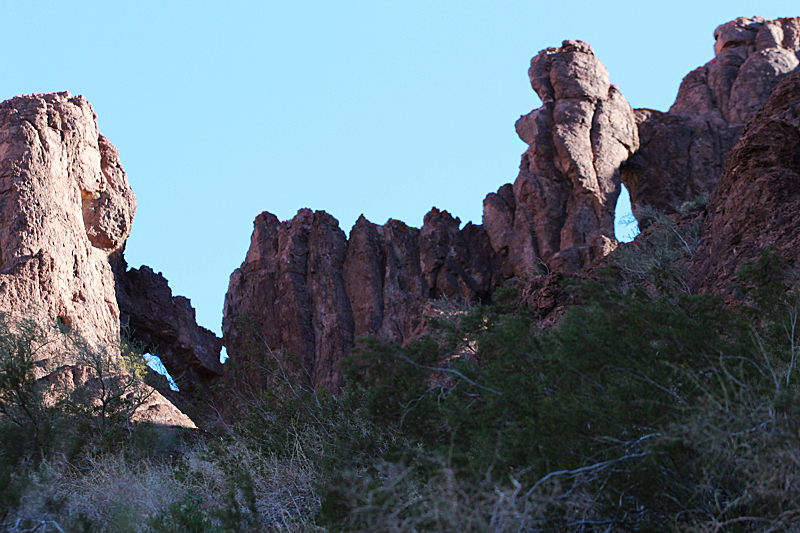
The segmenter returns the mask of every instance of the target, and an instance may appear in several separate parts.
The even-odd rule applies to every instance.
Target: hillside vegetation
[[[68,334],[27,322],[3,323],[0,341],[0,531],[158,532],[255,531],[496,532],[541,531],[779,531],[800,523],[800,420],[796,366],[800,304],[796,273],[768,249],[738,272],[734,303],[706,294],[692,294],[684,277],[695,245],[693,225],[678,227],[670,218],[654,214],[650,227],[636,241],[609,256],[610,267],[570,286],[578,301],[552,328],[543,331],[541,316],[522,304],[518,291],[526,282],[517,279],[495,293],[492,305],[465,306],[443,300],[431,334],[404,347],[365,338],[342,366],[347,385],[339,396],[310,390],[264,345],[254,345],[272,384],[263,395],[240,393],[229,401],[236,411],[205,424],[207,431],[187,433],[131,422],[140,372],[135,363],[117,364],[112,373],[94,372],[109,401],[95,402],[49,389],[36,379],[32,354],[46,337]],[[64,344],[91,356],[84,343]]]

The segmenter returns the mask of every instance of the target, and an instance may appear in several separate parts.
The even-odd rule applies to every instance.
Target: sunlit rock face
[[[519,175],[511,188],[505,186],[484,200],[484,223],[495,251],[507,260],[514,274],[521,276],[535,272],[543,265],[552,270],[569,271],[586,266],[608,254],[616,245],[614,234],[614,212],[620,189],[620,165],[638,148],[639,142],[633,111],[616,86],[610,84],[608,73],[588,44],[580,41],[565,41],[560,48],[547,48],[532,59],[529,74],[532,86],[543,102],[542,107],[520,118],[516,124],[517,133],[529,146],[522,158]]]
[[[738,19],[719,26],[714,32],[715,58],[684,77],[674,104],[667,113],[646,109],[636,109],[636,118],[641,145],[640,150],[622,167],[622,180],[630,192],[634,215],[641,206],[648,205],[669,213],[678,211],[683,203],[711,193],[723,172],[725,161],[747,123],[764,104],[773,88],[786,76],[797,69],[800,62],[800,18],[790,18],[768,21],[760,17]]]
[[[116,148],[98,132],[96,117],[90,104],[81,96],[74,97],[65,92],[17,97],[0,104],[0,312],[34,319],[44,324],[59,324],[64,329],[78,334],[97,350],[107,348],[113,354],[120,337],[120,310],[117,300],[114,266],[120,261],[125,241],[129,235],[136,206],[136,200],[120,162]],[[67,384],[69,388],[92,387],[94,376],[86,367],[76,364],[76,349],[61,338],[53,341],[52,348],[39,351],[41,379],[54,383]],[[154,390],[146,403],[135,415],[136,419],[193,428],[194,422]]]
[[[18,97],[0,104],[0,311],[23,311],[27,305],[50,318],[77,329],[91,342],[107,342],[119,333],[119,310],[116,302],[114,279],[108,256],[120,251],[130,232],[136,201],[120,163],[117,151],[98,131],[92,107],[82,96],[73,97],[66,93]]]

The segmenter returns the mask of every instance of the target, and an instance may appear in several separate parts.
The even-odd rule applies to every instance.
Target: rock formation
[[[682,82],[675,102],[667,113],[646,109],[636,109],[636,117],[641,147],[622,167],[622,180],[629,191],[635,214],[639,206],[648,205],[669,213],[678,211],[685,201],[710,194],[721,174],[727,157],[746,124],[767,99],[770,91],[785,76],[796,69],[800,61],[800,18],[767,21],[759,16],[751,19],[740,18],[720,26],[715,30],[715,58],[687,75]]]
[[[707,208],[707,217],[702,230],[702,238],[693,261],[694,280],[697,288],[710,289],[723,294],[730,292],[734,273],[747,259],[755,259],[763,248],[770,246],[784,259],[794,264],[800,263],[800,70],[782,81],[772,92],[764,106],[750,122],[728,158],[724,172],[712,195]]]
[[[243,265],[232,274],[224,306],[223,332],[229,357],[225,371],[244,373],[248,382],[258,388],[266,384],[261,368],[278,358],[283,362],[289,353],[296,357],[301,371],[314,386],[337,390],[343,383],[335,363],[351,351],[357,338],[374,335],[388,342],[404,342],[420,334],[425,328],[424,312],[430,299],[444,297],[475,302],[487,299],[501,279],[499,262],[483,228],[470,224],[459,230],[460,222],[447,213],[434,209],[426,215],[422,229],[411,228],[394,219],[379,227],[361,217],[352,229],[349,242],[335,219],[325,212],[302,209],[292,220],[281,223],[273,214],[263,213],[256,218],[250,246]]]
[[[96,117],[89,103],[82,97],[59,93],[18,97],[0,104],[0,312],[32,315],[46,321],[57,321],[65,328],[78,333],[91,345],[115,346],[120,334],[120,295],[124,296],[121,302],[142,340],[153,342],[166,357],[168,370],[180,372],[186,366],[210,376],[221,369],[213,364],[215,342],[217,362],[220,342],[210,334],[196,334],[193,311],[186,300],[173,302],[165,280],[152,280],[152,271],[126,273],[122,256],[125,241],[129,234],[137,202],[120,163],[117,150],[98,132]],[[192,427],[193,423],[157,392],[138,417]],[[58,376],[86,376],[85,372],[75,365],[68,349],[45,355]],[[172,315],[162,312],[165,297],[173,303]],[[174,339],[162,332],[178,331]],[[146,312],[150,322],[140,319]]]
[[[223,330],[232,368],[249,369],[251,383],[263,388],[264,376],[255,370],[267,359],[284,361],[292,353],[312,385],[336,390],[342,383],[334,364],[354,347],[354,339],[371,334],[390,342],[403,342],[425,330],[423,316],[431,298],[443,297],[484,302],[499,283],[513,276],[528,278],[534,273],[552,272],[525,297],[527,304],[541,314],[556,317],[558,273],[574,272],[603,258],[615,247],[614,212],[622,180],[629,187],[635,211],[643,204],[674,212],[686,201],[713,191],[731,148],[772,89],[800,63],[800,19],[739,19],[716,28],[715,59],[685,77],[675,103],[668,113],[630,108],[587,43],[565,40],[561,47],[545,49],[530,61],[529,80],[544,105],[518,120],[515,129],[528,145],[516,181],[485,197],[483,225],[458,229],[458,221],[434,208],[419,231],[394,220],[380,227],[360,218],[347,240],[334,219],[322,212],[300,211],[293,220],[281,223],[267,212],[258,217],[246,261],[232,275],[225,305]],[[702,272],[716,280],[731,268],[713,261],[729,247],[755,246],[772,240],[789,251],[794,243],[787,235],[785,244],[776,232],[785,231],[794,214],[756,200],[774,192],[755,175],[745,174],[750,165],[762,165],[773,147],[745,162],[754,142],[767,143],[750,132],[734,152],[725,181],[714,195],[707,233],[697,261]],[[793,166],[790,137],[798,133],[785,109],[780,119],[770,119],[771,128],[779,123],[787,146],[778,150],[786,165]],[[753,235],[741,228],[753,215],[763,222]]]
[[[519,137],[530,146],[522,158],[519,175],[512,188],[507,185],[484,200],[484,224],[495,251],[507,260],[515,275],[524,276],[537,269],[542,261],[551,270],[570,271],[586,266],[609,253],[616,245],[614,234],[614,211],[620,190],[620,166],[639,146],[633,111],[617,88],[609,83],[608,73],[586,42],[565,40],[561,48],[544,50],[531,60],[529,75],[532,86],[543,102],[543,106],[518,120],[516,126]]]
[[[741,262],[769,243],[788,259],[796,259],[794,198],[799,169],[798,75],[789,75],[800,65],[800,19],[741,19],[717,27],[714,59],[685,77],[674,105],[667,113],[630,108],[587,43],[565,40],[560,48],[545,49],[530,61],[529,80],[544,105],[516,121],[517,134],[528,144],[516,181],[485,197],[483,226],[467,225],[434,207],[419,230],[394,219],[379,227],[361,216],[347,237],[328,213],[304,209],[285,223],[268,213],[258,215],[245,261],[232,275],[224,307],[223,329],[230,359],[226,369],[231,385],[263,389],[269,380],[263,368],[278,362],[314,386],[337,390],[344,384],[336,363],[352,351],[359,337],[374,335],[387,342],[404,343],[424,333],[434,298],[485,303],[503,280],[551,271],[528,285],[524,302],[544,319],[554,321],[568,301],[557,285],[562,273],[581,271],[614,249],[614,211],[621,180],[628,186],[635,207],[649,205],[675,212],[685,201],[714,190],[701,246],[695,258],[698,288],[724,285]],[[148,268],[128,269],[123,254],[136,203],[114,147],[99,133],[91,107],[83,98],[61,93],[14,98],[0,107],[0,312],[20,311],[24,304],[82,334],[91,343],[111,342],[123,327],[161,359],[183,390],[172,399],[208,394],[208,386],[223,375],[219,359],[221,340],[196,324],[189,299],[173,296],[165,279]],[[64,372],[82,373],[63,360]],[[731,154],[722,177],[723,161]]]
[[[136,201],[120,165],[117,151],[98,132],[93,110],[82,96],[72,97],[67,93],[18,97],[0,104],[0,275],[0,311],[20,311],[27,305],[80,332],[90,342],[106,342],[119,333],[119,310],[116,302],[113,272],[109,263],[109,256],[120,251],[130,231]]]

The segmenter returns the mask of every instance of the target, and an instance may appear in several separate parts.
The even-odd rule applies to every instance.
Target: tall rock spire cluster
[[[724,163],[745,126],[781,79],[797,69],[800,55],[800,18],[773,20],[739,18],[715,29],[715,58],[685,77],[673,107],[667,113],[630,107],[589,45],[580,41],[565,40],[561,47],[544,49],[532,59],[528,78],[544,105],[517,120],[516,131],[527,145],[517,179],[485,197],[483,224],[460,229],[456,218],[435,209],[428,214],[420,231],[393,220],[380,227],[360,218],[347,240],[334,219],[322,212],[301,211],[292,221],[282,223],[266,212],[257,218],[250,249],[242,266],[233,273],[226,298],[223,332],[232,367],[246,361],[251,369],[269,346],[271,356],[287,352],[299,357],[314,386],[335,389],[343,383],[334,363],[349,353],[358,337],[371,334],[389,342],[403,342],[425,331],[422,317],[431,298],[444,297],[484,302],[501,282],[514,276],[525,278],[542,270],[568,272],[593,265],[615,249],[614,214],[621,182],[629,189],[635,211],[644,204],[675,213],[685,201],[710,194],[722,174]],[[249,331],[240,326],[243,317],[251,319]],[[253,330],[262,344],[253,344]]]

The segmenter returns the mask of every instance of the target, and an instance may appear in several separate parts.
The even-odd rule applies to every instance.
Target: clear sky
[[[570,38],[587,41],[632,106],[667,110],[684,75],[713,58],[713,28],[739,16],[800,17],[798,0],[568,1],[315,1],[84,1],[4,0],[0,31],[3,52],[0,101],[22,94],[62,91],[85,95],[97,112],[99,128],[117,148],[139,203],[125,255],[132,268],[145,264],[166,275],[174,292],[191,298],[201,324],[220,334],[221,311],[230,273],[244,260],[255,215],[267,210],[286,220],[303,207],[328,211],[347,233],[361,213],[377,224],[394,217],[418,228],[432,205],[449,211],[463,221],[480,223],[484,195],[515,179],[524,144],[515,134],[513,122],[541,104],[527,80],[528,61],[540,50]]]

